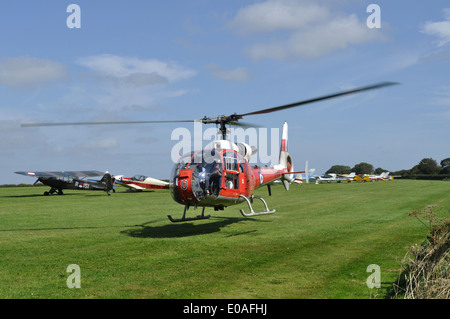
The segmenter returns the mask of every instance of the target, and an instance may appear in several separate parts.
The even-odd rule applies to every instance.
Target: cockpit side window
[[[220,156],[219,152],[215,149],[205,149],[194,153],[190,160],[189,165],[189,166],[194,165],[203,164],[203,165],[215,163],[213,162],[221,162]]]
[[[220,152],[214,149],[207,149],[196,152],[191,158],[187,168],[193,169],[192,176],[192,188],[197,199],[202,199],[208,196],[213,195],[218,196],[220,189],[222,178],[222,162]]]
[[[174,166],[172,172],[171,176],[174,183],[176,185],[175,180],[179,174],[179,173],[181,169],[185,169],[191,160],[192,156],[193,156],[193,152],[186,154],[181,157]]]
[[[237,154],[239,169],[240,172],[243,173],[245,172],[244,167],[245,167],[244,162],[244,160],[242,156],[238,153]]]
[[[239,171],[238,161],[236,155],[237,154],[233,151],[225,151],[223,155],[225,164],[224,169],[230,171]]]

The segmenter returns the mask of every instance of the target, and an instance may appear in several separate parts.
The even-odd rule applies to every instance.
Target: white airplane
[[[348,175],[346,176],[340,176],[336,177],[337,181],[339,182],[343,181],[347,181],[350,182],[354,180],[356,174],[354,173],[356,172],[353,172]]]
[[[125,177],[121,176],[116,176],[116,182],[121,185],[135,191],[142,191],[148,189],[169,189],[169,182],[164,181],[142,175],[136,175],[132,177]]]
[[[352,173],[346,176],[337,176],[337,174],[333,173],[326,174],[329,176],[323,175],[325,176],[315,176],[316,178],[316,184],[326,181],[327,183],[331,183],[333,181],[339,182],[346,181],[350,181],[354,180],[355,176],[355,172],[352,172]]]
[[[309,163],[310,162],[306,161],[304,175],[302,173],[294,174],[294,178],[293,182],[298,183],[303,183],[304,180],[307,183],[309,183],[309,180],[315,178],[314,174],[315,170],[314,168],[310,169],[309,168]]]
[[[385,181],[389,179],[389,176],[390,172],[384,172],[379,175],[371,176],[369,176],[369,180],[372,181],[376,181],[381,180]]]
[[[331,173],[329,173],[329,174],[321,176],[316,175],[315,177],[316,179],[316,184],[320,183],[324,181],[328,182],[326,183],[331,183],[331,181],[337,181],[337,174]]]

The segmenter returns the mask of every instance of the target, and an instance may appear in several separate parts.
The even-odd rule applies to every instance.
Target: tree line
[[[439,179],[450,178],[450,157],[440,161],[439,164],[434,158],[424,158],[416,165],[409,169],[400,170],[394,172],[390,171],[391,175],[401,176],[402,178],[431,179]],[[352,167],[344,165],[333,165],[325,174],[333,173],[338,174],[349,174],[354,171],[357,174],[374,174],[378,175],[389,170],[380,167],[376,168],[371,164],[362,161],[361,163],[357,164]]]
[[[418,164],[414,166],[410,169],[402,170],[395,172],[395,174],[400,175],[404,178],[417,179],[450,179],[450,158],[443,159],[439,163],[432,158],[423,158]]]
[[[379,167],[375,169],[373,165],[365,162],[362,162],[352,167],[344,165],[333,165],[325,174],[333,173],[338,174],[349,174],[353,172],[355,172],[357,175],[362,174],[380,174],[383,172],[389,171]]]

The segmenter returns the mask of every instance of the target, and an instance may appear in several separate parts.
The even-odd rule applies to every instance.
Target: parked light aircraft
[[[34,184],[34,185],[38,182],[51,187],[50,191],[45,191],[43,195],[50,195],[56,192],[59,195],[63,195],[63,189],[84,190],[104,190],[109,196],[113,186],[111,176],[108,172],[92,171],[37,171],[33,172],[29,171],[24,171],[14,172],[17,174],[38,178]],[[103,176],[100,181],[86,180],[85,177],[99,177]]]
[[[331,183],[331,181],[337,181],[337,174],[333,173],[331,173],[324,175],[320,176],[316,175],[314,176],[316,179],[316,184],[324,182]]]
[[[345,176],[337,176],[336,178],[337,182],[345,181],[350,182],[354,180],[355,176],[355,172],[350,173],[349,175]]]
[[[304,173],[302,173],[294,174],[293,177],[294,178],[292,182],[295,183],[302,183],[304,182],[309,183],[310,180],[315,178],[314,177],[313,173],[314,175],[315,170],[314,168],[310,169],[309,168],[309,163],[307,160],[305,164],[305,169]]]
[[[342,175],[340,175],[333,173],[329,173],[325,175],[319,176],[315,175],[316,180],[316,184],[319,183],[325,182],[330,183],[333,181],[339,182],[346,181],[350,182],[354,180],[355,176],[355,174],[353,171],[352,173],[346,176]]]
[[[381,180],[385,181],[390,178],[389,177],[390,172],[384,172],[379,175],[369,175],[369,180],[372,181],[377,181]]]
[[[142,175],[136,175],[132,177],[128,177],[118,176],[116,178],[116,182],[117,184],[128,188],[135,191],[142,191],[148,189],[168,189],[170,184],[167,182],[161,180],[146,176]]]
[[[369,177],[365,175],[359,174],[355,176],[354,179],[355,181],[360,182],[366,182],[370,181]]]

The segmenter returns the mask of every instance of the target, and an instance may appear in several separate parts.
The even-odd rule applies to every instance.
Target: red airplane
[[[136,175],[131,177],[116,176],[116,181],[118,184],[128,188],[134,191],[142,191],[148,189],[169,189],[169,183],[164,181],[142,175]]]

